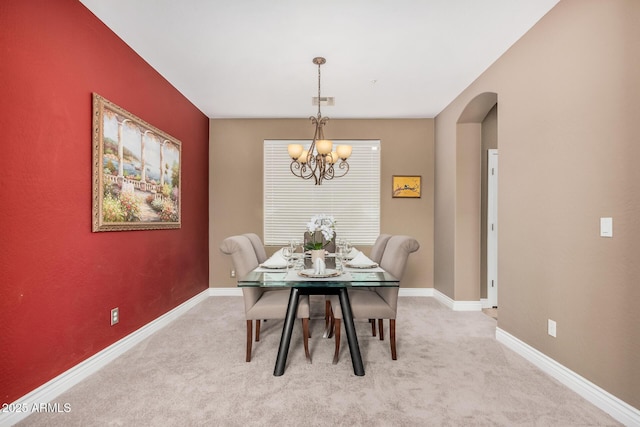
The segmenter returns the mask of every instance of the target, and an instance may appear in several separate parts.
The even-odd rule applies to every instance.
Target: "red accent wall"
[[[77,0],[2,0],[0,8],[0,403],[12,402],[208,288],[208,119]],[[92,91],[99,94],[182,142],[182,229],[92,233],[91,226],[92,176]],[[121,323],[110,327],[110,309],[119,306]]]

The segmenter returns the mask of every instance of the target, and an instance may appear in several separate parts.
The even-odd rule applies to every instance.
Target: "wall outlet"
[[[231,278],[235,278],[236,277],[236,273],[235,270],[232,269],[230,272],[230,276]]]
[[[112,309],[111,312],[111,327],[119,322],[119,308],[115,307],[117,308]]]
[[[556,337],[556,323],[554,320],[548,319],[548,334],[553,337]]]

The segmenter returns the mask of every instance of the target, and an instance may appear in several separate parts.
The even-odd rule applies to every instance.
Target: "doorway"
[[[498,219],[498,149],[487,149],[487,220],[486,224],[487,242],[487,304],[488,308],[493,308],[497,309],[498,305]]]
[[[489,174],[489,150],[498,150],[498,98],[496,93],[484,92],[470,100],[461,113],[456,128],[456,206],[455,241],[455,295],[477,301],[480,308],[493,310],[497,304],[497,192],[494,192],[492,215],[492,221],[488,222],[488,197],[489,177],[497,183],[497,164],[493,168],[494,175]],[[492,245],[490,252],[488,242]],[[490,235],[495,239],[488,239]],[[496,159],[497,155],[491,158]]]

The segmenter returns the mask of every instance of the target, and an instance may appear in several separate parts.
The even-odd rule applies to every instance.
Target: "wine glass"
[[[350,241],[348,240],[344,240],[343,243],[343,252],[345,257],[349,255],[353,247]]]
[[[300,239],[295,239],[291,241],[293,250],[294,266],[296,270],[301,269],[301,268],[304,264],[304,250]],[[302,250],[298,253],[298,247]]]
[[[337,245],[336,248],[335,258],[336,260],[336,268],[339,272],[344,270],[343,265],[343,258],[345,254],[344,250],[344,246],[341,241],[340,243],[342,244]]]
[[[283,256],[286,260],[286,269],[288,272],[289,268],[289,262],[293,254],[293,248],[290,246],[286,246],[282,248],[282,254]]]

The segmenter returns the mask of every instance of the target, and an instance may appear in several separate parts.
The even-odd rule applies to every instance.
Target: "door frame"
[[[487,229],[487,307],[498,307],[498,198],[498,149],[487,149],[487,221],[486,225]]]

